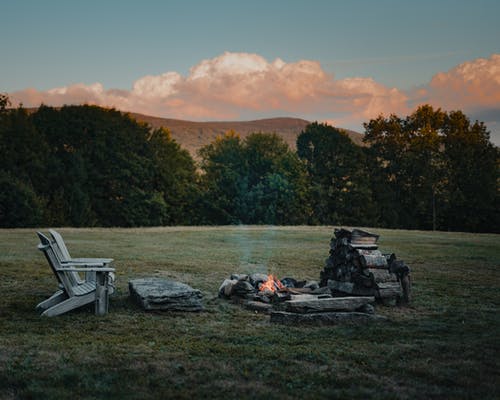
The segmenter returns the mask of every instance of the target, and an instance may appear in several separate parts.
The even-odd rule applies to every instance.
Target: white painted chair
[[[59,283],[60,289],[53,294],[50,298],[38,304],[36,308],[43,316],[56,316],[88,304],[94,302],[96,315],[103,315],[108,312],[110,288],[110,279],[109,275],[116,270],[108,266],[102,262],[72,262],[70,261],[62,262],[58,255],[59,250],[56,250],[56,245],[49,240],[49,238],[40,232],[37,232],[40,242],[38,249],[43,252],[49,264]],[[79,272],[87,273],[91,272],[95,273],[94,279],[87,280],[80,277]]]
[[[62,237],[58,232],[52,229],[48,229],[52,239],[53,248],[62,264],[68,263],[83,264],[89,263],[94,264],[100,264],[104,267],[110,267],[114,259],[110,258],[72,258]],[[80,283],[87,281],[95,280],[95,272],[91,271],[86,271],[84,280],[80,277],[78,273],[74,272],[74,279]],[[109,277],[110,281],[110,294],[114,293],[114,283],[115,277],[113,273],[110,273]]]

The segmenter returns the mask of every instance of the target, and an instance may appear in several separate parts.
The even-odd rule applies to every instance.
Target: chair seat
[[[96,290],[96,283],[91,281],[92,282],[86,282],[73,287],[74,294],[77,296],[81,296],[89,293]]]

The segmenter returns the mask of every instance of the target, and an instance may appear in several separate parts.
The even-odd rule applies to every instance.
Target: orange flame
[[[262,291],[268,290],[272,292],[274,292],[277,290],[281,290],[285,288],[283,284],[277,279],[272,275],[268,275],[268,278],[266,282],[262,283],[259,290]]]

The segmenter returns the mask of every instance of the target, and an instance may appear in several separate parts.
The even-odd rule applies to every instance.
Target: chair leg
[[[61,290],[56,291],[51,297],[43,301],[36,306],[35,310],[40,313],[67,299],[68,297],[65,291]]]
[[[95,315],[101,316],[107,314],[109,305],[108,279],[108,273],[97,272],[96,277],[96,282],[95,305]]]
[[[71,297],[59,303],[54,305],[50,308],[49,308],[40,315],[44,316],[48,316],[48,317],[60,315],[69,311],[90,303],[95,302],[95,292],[93,291],[83,296],[79,296]]]

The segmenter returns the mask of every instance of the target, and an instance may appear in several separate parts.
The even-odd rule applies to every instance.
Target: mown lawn
[[[117,292],[111,300],[110,313],[104,317],[95,317],[91,306],[57,317],[44,319],[35,313],[34,306],[56,290],[56,282],[41,252],[36,249],[38,241],[34,229],[0,231],[0,398],[75,399],[108,398],[125,399],[188,398],[345,399],[494,399],[500,397],[499,357],[500,353],[500,235],[382,230],[371,230],[381,235],[379,245],[382,252],[394,252],[412,268],[414,302],[408,308],[376,306],[377,313],[388,316],[390,321],[362,326],[292,327],[270,324],[268,316],[245,310],[239,306],[217,298],[217,290],[221,282],[232,273],[266,272],[303,279],[318,279],[329,249],[333,227],[244,227],[120,229],[60,229],[73,257],[114,257],[117,269]],[[144,276],[158,276],[181,281],[203,291],[206,311],[201,313],[145,313],[129,300],[128,279]]]

